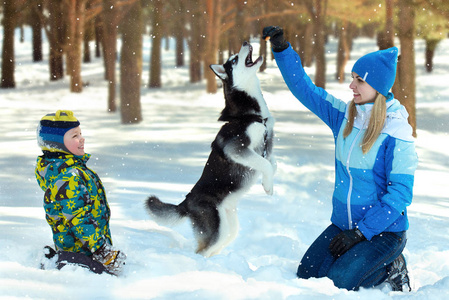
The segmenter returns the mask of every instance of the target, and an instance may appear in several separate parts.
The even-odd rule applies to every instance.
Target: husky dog
[[[163,203],[155,196],[150,196],[145,203],[150,214],[160,223],[172,224],[186,217],[190,218],[198,244],[196,252],[206,257],[217,254],[236,237],[238,230],[237,203],[244,193],[249,190],[262,173],[262,184],[265,191],[270,196],[273,192],[273,176],[276,168],[276,164],[272,156],[272,144],[274,120],[270,114],[261,92],[260,84],[256,74],[263,61],[262,57],[252,60],[252,47],[248,42],[244,42],[239,53],[230,57],[224,65],[210,65],[211,70],[223,81],[225,101],[225,106],[218,120],[226,122],[221,128],[211,146],[212,150],[203,171],[201,177],[182,203],[178,205]]]

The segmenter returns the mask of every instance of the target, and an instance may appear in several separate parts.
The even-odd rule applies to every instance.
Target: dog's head
[[[263,62],[263,57],[259,56],[254,62],[252,59],[252,55],[253,47],[248,42],[244,42],[238,54],[235,54],[230,57],[224,65],[210,65],[210,67],[219,78],[228,86],[234,88],[251,93],[248,89],[253,88],[255,81],[258,85],[258,80],[256,74]]]
[[[244,42],[238,54],[232,55],[224,65],[209,65],[215,74],[222,80],[226,103],[225,107],[219,120],[225,121],[240,115],[255,114],[262,115],[265,119],[269,114],[268,109],[262,95],[257,73],[263,61],[262,55],[253,62],[252,55],[253,48],[249,43]]]

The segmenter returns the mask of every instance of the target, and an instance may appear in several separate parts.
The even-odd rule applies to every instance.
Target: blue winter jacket
[[[361,144],[369,120],[372,104],[356,105],[358,114],[351,134],[344,139],[343,134],[344,128],[347,121],[347,103],[334,97],[321,88],[314,85],[303,69],[299,56],[291,46],[282,52],[273,52],[278,66],[287,85],[295,97],[305,106],[315,114],[331,128],[335,141],[335,184],[332,202],[333,206],[331,221],[341,229],[346,230],[357,227],[369,241],[374,236],[384,232],[400,232],[408,229],[408,223],[406,207],[411,204],[413,195],[414,174],[418,161],[415,150],[411,126],[407,123],[408,114],[403,106],[389,93],[387,100],[387,114],[385,126],[377,140],[369,152],[363,155]]]

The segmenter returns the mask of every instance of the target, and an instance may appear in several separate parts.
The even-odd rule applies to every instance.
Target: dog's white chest
[[[250,147],[254,149],[255,148],[260,146],[264,141],[267,135],[267,133],[270,129],[268,128],[266,124],[257,122],[255,122],[248,126],[246,133],[250,139]]]

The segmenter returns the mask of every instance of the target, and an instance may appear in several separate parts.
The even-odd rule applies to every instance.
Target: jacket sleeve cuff
[[[288,46],[287,48],[279,52],[275,51],[272,51],[274,55],[275,59],[283,57],[289,54],[290,50],[293,50],[293,48],[292,48],[290,43],[288,42],[287,41]]]
[[[359,223],[357,226],[358,230],[362,233],[365,238],[370,241],[374,235],[363,223]]]

